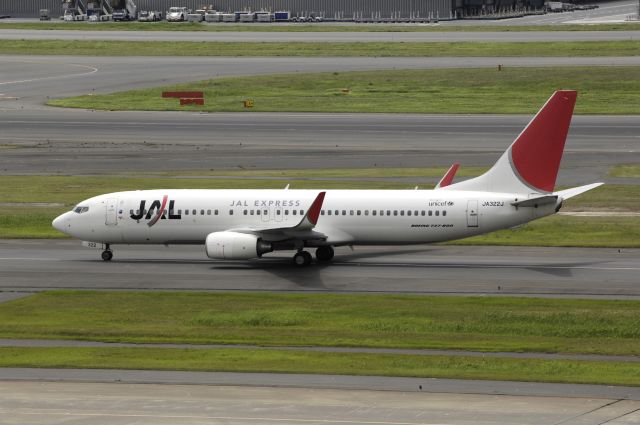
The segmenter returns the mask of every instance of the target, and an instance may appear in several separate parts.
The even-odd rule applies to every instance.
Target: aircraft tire
[[[106,250],[102,252],[101,256],[102,260],[107,261],[111,261],[111,260],[113,257],[113,252],[110,250]]]
[[[332,260],[334,256],[334,251],[333,247],[329,246],[325,246],[317,248],[316,253],[316,258],[318,262],[328,262]]]
[[[294,264],[298,267],[304,267],[309,266],[312,260],[312,257],[310,253],[306,251],[299,251],[294,255],[293,260]]]

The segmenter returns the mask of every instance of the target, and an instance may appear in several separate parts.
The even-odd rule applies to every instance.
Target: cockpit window
[[[79,214],[87,212],[89,209],[89,207],[86,207],[78,206],[72,211]]]

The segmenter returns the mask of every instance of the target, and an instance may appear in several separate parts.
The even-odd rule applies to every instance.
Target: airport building
[[[538,9],[543,6],[544,0],[134,0],[137,10],[156,10],[164,12],[174,6],[182,6],[195,10],[206,6],[220,11],[229,12],[249,10],[256,11],[290,11],[292,17],[301,16],[321,16],[328,20],[370,20],[375,19],[399,21],[446,20],[489,13],[519,9]],[[132,0],[2,0],[0,4],[0,14],[15,17],[39,17],[39,9],[48,9],[54,18],[62,15],[65,8],[78,6],[84,10],[99,9],[105,6],[112,10],[118,3],[131,2]]]

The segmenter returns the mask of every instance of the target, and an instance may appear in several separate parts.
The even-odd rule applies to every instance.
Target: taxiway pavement
[[[613,425],[633,424],[640,420],[640,401],[614,398],[572,397],[566,394],[558,397],[473,394],[458,394],[431,392],[402,392],[308,388],[314,377],[306,375],[304,388],[268,387],[242,387],[237,384],[204,386],[113,383],[59,382],[12,382],[0,381],[0,415],[14,425],[40,424],[44,422],[54,425],[79,422],[90,425],[105,424],[280,424],[365,424],[375,425],[450,424],[514,424],[529,425],[564,424],[568,425],[605,423]],[[122,373],[108,371],[112,377]]]
[[[571,31],[479,32],[277,32],[243,31],[239,32],[227,31],[214,32],[202,31],[125,31],[57,30],[5,29],[0,28],[0,39],[9,40],[86,40],[103,41],[107,40],[130,41],[171,41],[208,42],[404,42],[529,42],[578,41],[620,41],[640,39],[640,31]]]
[[[355,252],[345,248],[337,249],[335,261],[328,265],[314,265],[304,269],[292,268],[290,254],[285,252],[265,255],[261,260],[232,262],[207,260],[203,246],[114,246],[114,260],[108,264],[100,260],[98,251],[82,247],[78,241],[0,241],[0,291],[12,293],[62,289],[252,291],[363,293],[402,293],[468,295],[493,295],[627,299],[639,299],[640,251],[631,249],[491,247],[436,246],[392,247],[356,247]]]

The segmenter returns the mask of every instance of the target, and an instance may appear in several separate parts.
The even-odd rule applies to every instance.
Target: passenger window
[[[394,216],[397,216],[398,215],[398,211],[396,210],[394,210],[393,213]]]
[[[425,212],[423,209],[421,212],[421,216],[425,216]]]
[[[430,209],[428,212],[428,216],[432,216],[432,212]]]
[[[248,210],[245,209],[243,212],[243,215],[247,215],[248,214]]]
[[[276,215],[279,215],[277,216],[281,215],[281,210],[277,209],[276,211]]]
[[[254,210],[250,210],[250,215],[252,215],[253,216],[255,211]]]
[[[335,210],[335,214],[336,216],[339,215],[339,210]]]
[[[414,215],[417,216],[418,216],[418,211],[416,211],[418,210],[414,211]]]
[[[350,210],[349,215],[352,216],[354,215],[354,211],[352,210]]]
[[[217,213],[219,213],[217,209],[215,211],[214,209],[214,214],[217,215],[219,214]]]
[[[261,210],[256,210],[256,215],[261,215]]]
[[[195,210],[192,211],[193,215],[197,215],[197,210],[193,209]]]
[[[342,210],[342,215],[345,216],[346,214],[346,210]]]
[[[203,210],[201,210],[200,215],[204,215],[205,213],[205,211]]]
[[[130,215],[133,215],[133,211],[131,208],[130,213]]]
[[[412,214],[410,210],[408,211],[407,212],[408,217],[409,216],[413,215]]]
[[[263,215],[268,215],[268,210],[264,210],[263,213]]]
[[[327,215],[331,215],[332,211],[331,210],[327,210]]]
[[[376,210],[372,210],[372,215],[375,216],[376,216],[377,212]]]
[[[367,210],[365,210],[364,213],[365,216],[368,216],[369,215],[369,211]]]
[[[292,210],[292,214],[295,215],[297,215],[297,210]]]
[[[358,215],[356,216],[360,216],[361,214],[361,210],[357,210],[356,214]]]
[[[207,215],[211,215],[211,210],[207,210]]]
[[[436,216],[439,216],[439,210],[436,210],[435,213]]]
[[[180,208],[178,211],[178,215],[181,215],[182,214],[182,210]]]
[[[405,214],[404,210],[401,210],[400,213],[401,216],[404,216]]]
[[[284,214],[287,215],[289,215],[289,210],[285,210]]]
[[[322,215],[325,215],[325,211],[323,210],[322,209],[320,214]]]
[[[446,213],[448,212],[444,211],[442,212],[442,216],[446,216]]]
[[[189,210],[185,210],[185,215],[189,215]]]
[[[300,215],[304,215],[304,210],[300,210]]]
[[[229,210],[229,215],[233,215],[234,213],[234,211],[233,210]]]

